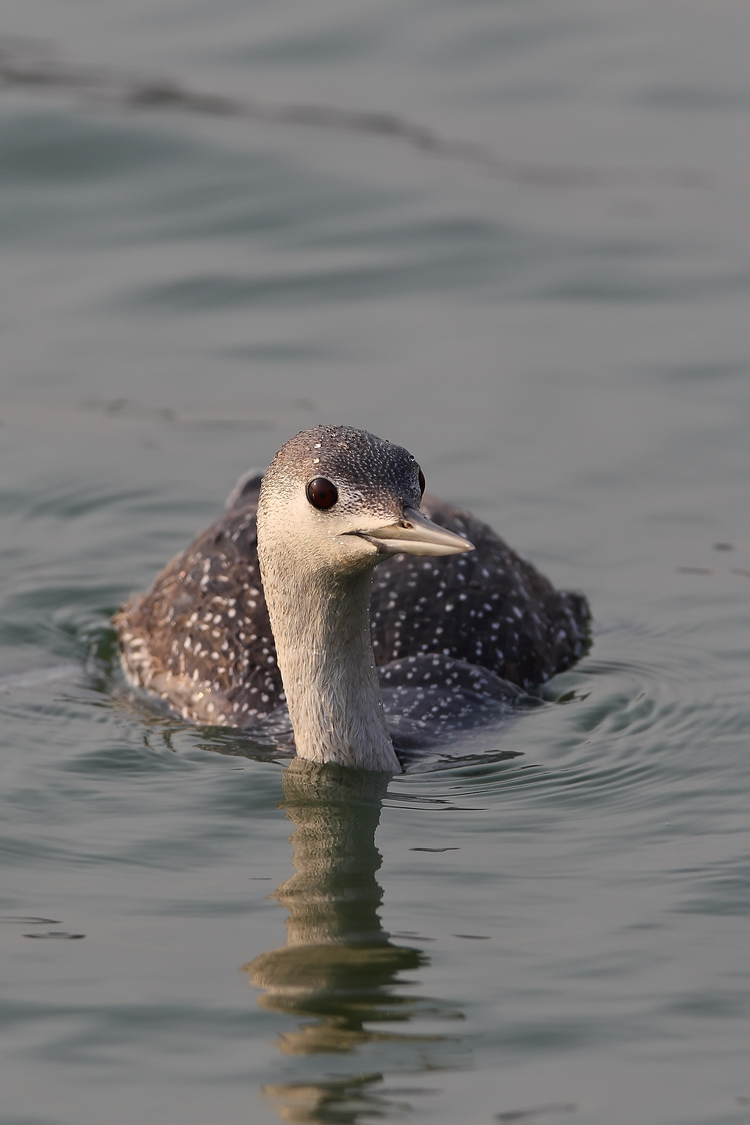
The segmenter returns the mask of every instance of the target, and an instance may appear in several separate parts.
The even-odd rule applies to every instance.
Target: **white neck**
[[[371,643],[368,611],[371,576],[370,566],[353,574],[331,576],[324,572],[300,576],[274,552],[261,559],[264,590],[277,651],[277,657],[295,735],[297,756],[318,763],[330,762],[382,772],[400,772],[385,719]]]

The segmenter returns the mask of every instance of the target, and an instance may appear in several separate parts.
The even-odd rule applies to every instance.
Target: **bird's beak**
[[[402,520],[395,523],[372,529],[360,530],[356,533],[373,543],[380,550],[388,554],[405,553],[424,556],[439,556],[466,552],[474,550],[474,545],[464,538],[437,525],[416,509],[405,507]]]

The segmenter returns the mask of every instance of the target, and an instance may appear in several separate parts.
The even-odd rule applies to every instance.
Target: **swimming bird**
[[[407,747],[452,730],[485,722],[580,657],[586,649],[590,614],[584,595],[559,591],[478,519],[424,494],[424,474],[413,456],[401,447],[351,427],[322,425],[296,435],[279,450],[266,473],[248,476],[231,494],[227,511],[164,569],[148,593],[131,599],[115,618],[126,676],[188,720],[251,730],[287,705],[298,757],[396,773],[401,768],[393,746]]]

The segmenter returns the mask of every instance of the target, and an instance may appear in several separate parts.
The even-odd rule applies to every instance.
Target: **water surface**
[[[90,4],[11,0],[3,9],[0,120],[0,302],[4,353],[0,437],[1,937],[4,955],[2,1125],[84,1125],[387,1121],[726,1125],[750,1121],[750,997],[749,660],[750,182],[746,6],[665,0],[394,3]],[[585,590],[597,621],[591,654],[544,690],[545,704],[391,780],[308,776],[226,732],[197,729],[133,704],[119,681],[109,615],[214,516],[240,472],[264,465],[292,432],[324,420],[361,426],[406,445],[421,461],[431,490],[478,513],[560,585]]]

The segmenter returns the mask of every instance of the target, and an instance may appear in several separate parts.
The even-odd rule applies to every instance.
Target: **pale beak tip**
[[[416,509],[405,507],[403,511],[404,518],[402,522],[370,529],[366,532],[359,532],[385,552],[390,554],[403,553],[415,555],[449,555],[469,552],[475,549],[474,545],[462,536],[435,523]]]

